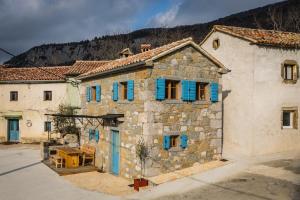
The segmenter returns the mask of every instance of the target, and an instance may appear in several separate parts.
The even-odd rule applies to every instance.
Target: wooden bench
[[[87,160],[91,160],[93,166],[94,164],[95,158],[95,154],[96,150],[95,147],[92,146],[87,144],[83,144],[81,147],[82,155],[83,160],[82,162],[82,166],[85,166],[85,161]]]
[[[50,162],[56,165],[54,166],[57,168],[62,168],[63,166],[63,158],[58,155],[51,155],[50,158]]]

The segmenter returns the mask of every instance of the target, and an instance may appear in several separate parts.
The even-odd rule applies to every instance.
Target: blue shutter
[[[97,128],[95,131],[95,139],[98,144],[100,136],[99,134],[99,130]]]
[[[183,80],[181,81],[182,85],[182,97],[181,97],[183,101],[188,101],[189,99],[189,81],[187,80]]]
[[[156,79],[156,100],[164,100],[165,98],[165,79]]]
[[[188,136],[186,134],[182,134],[180,137],[181,141],[181,145],[180,143],[181,148],[187,148],[187,143],[188,145],[187,140],[188,142]]]
[[[118,82],[114,82],[113,85],[113,99],[114,101],[118,101]]]
[[[101,86],[100,85],[96,85],[96,101],[99,102],[100,102],[101,98]]]
[[[210,91],[211,101],[214,102],[218,102],[218,83],[213,82],[213,83],[210,84]]]
[[[133,80],[129,80],[127,83],[127,97],[129,101],[133,101],[134,99],[134,81]]]
[[[93,134],[92,129],[89,129],[89,140],[91,141],[93,138]]]
[[[86,88],[86,101],[89,102],[90,102],[91,98],[89,97],[91,96],[90,93],[91,93],[90,88],[88,85]]]
[[[163,138],[163,147],[166,151],[167,150],[170,148],[170,136],[165,135]]]
[[[196,82],[194,81],[189,81],[189,100],[191,101],[195,101],[196,99]]]

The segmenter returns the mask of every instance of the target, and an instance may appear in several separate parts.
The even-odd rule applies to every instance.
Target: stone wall
[[[159,101],[155,100],[155,80],[158,78],[163,78],[179,80],[192,80],[210,82],[219,82],[221,77],[217,72],[218,67],[197,51],[191,47],[187,47],[164,57],[154,62],[154,68],[145,68],[121,74],[116,74],[104,77],[100,77],[95,80],[83,82],[82,101],[83,114],[92,115],[103,115],[108,113],[123,114],[125,115],[123,122],[114,127],[108,126],[101,126],[97,127],[100,131],[100,140],[98,144],[93,141],[89,141],[87,129],[96,127],[87,127],[83,132],[85,133],[82,139],[84,143],[89,142],[97,146],[96,165],[106,171],[110,171],[111,157],[111,138],[110,133],[112,129],[120,130],[120,175],[127,178],[133,178],[139,175],[141,170],[140,165],[135,153],[135,146],[138,140],[142,137],[145,141],[150,151],[150,158],[147,158],[145,176],[151,176],[191,166],[198,162],[202,163],[217,158],[221,152],[222,130],[222,111],[221,102],[213,103],[209,101],[184,102],[180,99]],[[131,102],[120,100],[115,103],[112,99],[112,86],[114,81],[123,82],[121,81],[134,80],[135,86],[134,91],[135,99]],[[182,134],[185,133],[188,137],[188,146],[186,149],[176,148],[172,148],[168,150],[163,150],[163,135]],[[97,84],[101,84],[101,102],[98,103],[94,102],[86,103],[85,96],[85,89],[87,85],[91,86]],[[221,84],[219,90],[219,99],[222,99],[221,94]]]

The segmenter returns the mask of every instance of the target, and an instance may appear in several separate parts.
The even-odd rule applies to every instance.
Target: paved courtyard
[[[40,162],[39,146],[29,145],[18,145],[6,146],[0,145],[0,200],[55,200],[53,199],[75,200],[122,199],[145,199],[174,200],[189,199],[193,200],[200,199],[245,200],[269,200],[273,199],[284,200],[300,200],[300,155],[280,155],[273,157],[264,157],[252,162],[236,161],[222,167],[211,170],[207,172],[166,183],[160,185],[147,190],[124,197],[116,197],[97,192],[85,190],[75,186],[65,179],[59,176],[46,166]]]
[[[0,145],[0,200],[53,200],[57,199],[68,200],[75,200],[118,199],[118,198],[106,195],[101,193],[84,190],[72,185],[71,183],[59,176],[54,172],[42,163],[39,161],[41,160],[38,145],[34,146],[30,145],[20,145],[6,146]]]

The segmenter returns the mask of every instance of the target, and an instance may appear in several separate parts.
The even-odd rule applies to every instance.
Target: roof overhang
[[[0,84],[35,84],[50,83],[64,83],[67,81],[65,80],[15,80],[1,81],[0,79]]]
[[[101,76],[104,76],[110,74],[117,73],[125,71],[129,69],[133,69],[138,68],[142,66],[148,66],[145,61],[139,61],[141,62],[132,63],[132,64],[117,68],[100,72],[93,74],[82,76],[77,77],[77,79],[81,80],[90,79]]]

